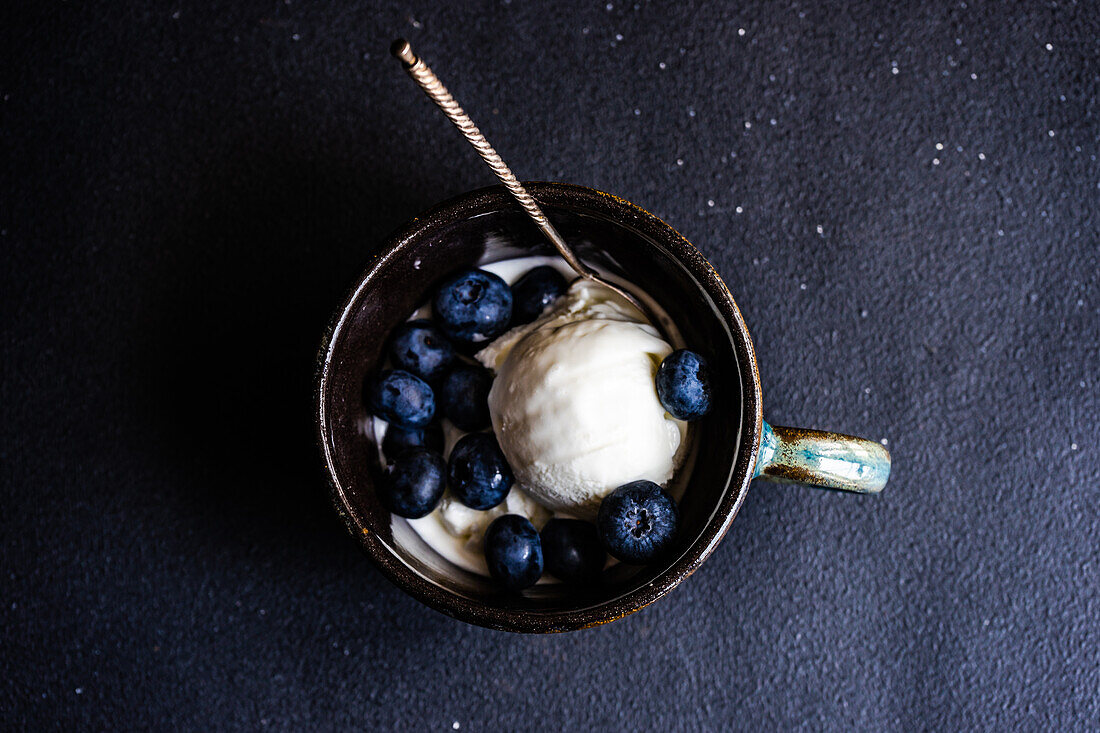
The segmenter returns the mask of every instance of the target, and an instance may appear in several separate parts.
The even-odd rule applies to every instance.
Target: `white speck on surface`
[[[747,31],[743,28],[739,28],[738,31],[738,35],[744,37]]]
[[[898,75],[899,74],[899,70],[896,66],[891,69],[891,73],[894,75]]]
[[[997,233],[998,236],[1004,236],[1004,230],[1002,229],[997,229],[996,233]]]
[[[807,289],[807,287],[806,283],[800,283],[800,290],[804,290],[803,291]]]
[[[1074,442],[1075,443],[1071,443],[1071,450],[1075,450],[1074,451],[1078,450],[1078,444]]]
[[[415,259],[413,264],[414,268],[415,269],[419,269],[422,263],[422,259],[418,258],[416,259]]]
[[[415,28],[419,29],[422,28],[422,23],[414,18],[410,17],[409,20],[410,24]]]
[[[864,394],[868,394],[868,396],[871,392],[871,388],[867,387],[866,386],[863,390]]]
[[[960,153],[963,152],[963,147],[961,146],[956,146],[956,151]]]
[[[1055,137],[1055,133],[1056,134],[1054,130],[1048,130],[1048,136],[1052,138]]]
[[[749,121],[747,121],[744,123],[745,129],[751,129],[752,125],[753,124]]]
[[[295,41],[299,41],[301,37],[299,33],[294,33],[292,36],[292,40]]]
[[[683,159],[679,159],[679,157],[676,161],[676,165],[678,166],[682,166],[684,162]]]
[[[936,158],[935,157],[932,161],[932,163],[935,167],[936,166],[940,165],[940,159]]]
[[[617,34],[616,33],[615,38],[618,41],[622,41],[623,39],[624,38],[622,34]]]
[[[688,116],[693,118],[697,115],[693,107],[688,107],[687,112]]]
[[[715,203],[713,199],[708,199],[707,204],[708,207],[714,207]]]
[[[936,143],[935,146],[936,150],[942,150],[945,148],[944,147],[943,143]]]
[[[452,730],[456,730],[460,729],[460,725],[459,721],[454,721],[452,724]]]
[[[889,440],[886,438],[881,438],[880,443],[884,446],[885,446],[889,444]]]
[[[79,695],[83,694],[83,688],[79,687],[75,689],[75,694]]]
[[[868,317],[869,313],[866,309],[862,309],[860,313],[860,317],[864,318]]]
[[[667,66],[665,62],[661,62],[657,65],[660,67],[658,68],[663,70],[667,68]]]
[[[957,46],[961,46],[962,44],[962,40],[961,38],[957,38],[955,39],[955,43]]]
[[[609,11],[613,10],[613,6],[614,7],[612,3],[607,3],[606,6],[605,5],[607,11]]]
[[[178,11],[173,12],[171,16],[172,20],[178,20],[180,17],[180,11],[176,10]]]
[[[824,233],[823,227],[824,226],[820,224],[816,226],[816,231],[819,235]]]
[[[776,118],[771,118],[769,121],[769,122],[771,126],[775,126],[777,125],[777,121]]]
[[[735,209],[735,211],[738,215],[739,214],[743,213],[743,209],[741,206],[737,206]]]
[[[972,73],[971,72],[970,77],[972,80],[977,80],[978,76],[976,73]]]
[[[590,28],[588,27],[583,27],[582,30],[582,34],[589,34],[590,30]]]
[[[641,112],[640,109],[636,108],[633,110],[633,114],[636,116],[640,116]]]
[[[979,153],[978,155],[978,159],[980,160],[984,160],[987,158],[986,157],[984,153]]]
[[[1044,48],[1048,51],[1052,51],[1054,46],[1050,43],[1046,43]]]

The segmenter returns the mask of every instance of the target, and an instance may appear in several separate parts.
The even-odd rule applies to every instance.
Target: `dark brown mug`
[[[708,358],[714,378],[713,409],[696,426],[697,455],[680,503],[681,522],[674,545],[662,561],[646,566],[613,565],[601,586],[584,590],[563,584],[539,584],[519,594],[502,591],[488,578],[457,567],[434,552],[405,521],[386,510],[375,496],[374,483],[380,469],[371,420],[362,398],[364,381],[380,367],[388,334],[427,299],[442,279],[457,270],[504,259],[552,252],[506,190],[499,186],[463,194],[419,216],[390,237],[344,302],[326,333],[320,353],[317,425],[335,505],[350,531],[387,578],[432,608],[473,624],[516,632],[555,632],[584,628],[621,618],[657,600],[693,572],[713,551],[732,522],[754,477],[866,493],[879,492],[889,476],[890,456],[879,443],[839,434],[769,426],[762,418],[761,384],[752,342],[741,313],[721,278],[694,246],[661,220],[626,200],[598,191],[570,184],[534,183],[524,184],[585,262],[621,276],[655,299],[674,321],[688,344]]]

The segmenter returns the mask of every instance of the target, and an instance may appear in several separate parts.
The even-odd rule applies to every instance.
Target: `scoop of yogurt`
[[[622,484],[643,478],[664,485],[677,469],[687,426],[667,413],[657,397],[653,379],[662,359],[674,350],[636,307],[607,287],[581,279],[548,312],[535,321],[504,334],[476,355],[479,360],[497,374],[488,399],[494,432],[519,484],[539,503],[552,510],[584,518],[594,518],[602,498]]]

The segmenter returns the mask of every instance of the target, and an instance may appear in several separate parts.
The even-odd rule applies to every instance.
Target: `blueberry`
[[[551,518],[541,531],[541,539],[547,572],[565,582],[580,585],[590,585],[599,581],[606,562],[606,552],[600,541],[596,526],[589,522],[573,519]]]
[[[489,433],[470,433],[459,440],[454,447],[449,458],[448,471],[449,487],[461,503],[473,509],[484,510],[497,506],[504,500],[514,482],[514,476],[494,436]]]
[[[648,562],[669,546],[678,525],[678,510],[675,502],[667,492],[651,481],[639,480],[620,486],[603,499],[598,513],[597,526],[601,540],[611,555],[626,563],[641,564]]]
[[[382,444],[383,452],[387,459],[391,461],[407,449],[417,447],[424,447],[439,453],[443,452],[443,436],[442,429],[438,423],[433,423],[426,427],[407,429],[394,425],[388,425]]]
[[[399,325],[391,338],[390,347],[391,359],[396,366],[415,375],[431,383],[444,374],[454,360],[454,348],[442,331],[428,320],[416,320]]]
[[[427,425],[435,414],[435,401],[433,391],[427,383],[414,375],[402,370],[387,370],[367,386],[367,401],[374,414],[399,427],[408,428],[418,428]]]
[[[488,396],[493,380],[491,373],[483,367],[461,363],[448,373],[439,386],[439,402],[444,414],[457,427],[465,431],[475,431],[487,428],[490,424],[490,416],[488,404]]]
[[[435,508],[445,490],[445,464],[440,454],[425,448],[418,447],[408,449],[395,459],[385,468],[376,492],[381,502],[389,511],[406,518],[419,518],[427,515]]]
[[[433,301],[434,313],[445,333],[454,340],[466,345],[477,344],[493,339],[508,329],[511,316],[513,300],[512,291],[504,281],[496,275],[482,270],[469,270],[452,277],[442,284]]]
[[[550,266],[539,266],[525,273],[512,287],[514,301],[512,316],[512,325],[521,325],[532,321],[539,317],[548,306],[564,293],[567,288],[566,280],[558,270]]]
[[[487,528],[484,539],[485,554],[490,575],[508,590],[518,591],[537,583],[543,569],[543,554],[539,535],[529,520],[521,515],[509,514],[497,518]]]
[[[706,360],[700,355],[685,348],[673,352],[662,361],[656,373],[656,389],[662,406],[675,418],[688,421],[700,418],[707,414],[711,407],[711,387],[709,370]]]

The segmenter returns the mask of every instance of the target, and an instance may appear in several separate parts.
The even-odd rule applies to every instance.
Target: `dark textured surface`
[[[0,611],[3,721],[17,727],[247,729],[587,727],[1084,729],[1100,727],[1100,165],[1100,12],[1094,4],[972,2],[821,7],[814,4],[471,3],[465,8],[293,3],[42,3],[0,19],[3,173],[0,201],[3,313],[2,447],[4,604]],[[359,553],[327,504],[311,432],[312,363],[323,325],[381,236],[429,204],[489,181],[474,155],[384,53],[398,33],[416,43],[522,177],[574,181],[619,194],[659,214],[698,245],[726,278],[757,340],[768,419],[888,439],[895,475],[882,497],[866,498],[757,484],[717,553],[671,596],[626,620],[573,635],[522,638],[466,626],[429,611],[388,584]]]

